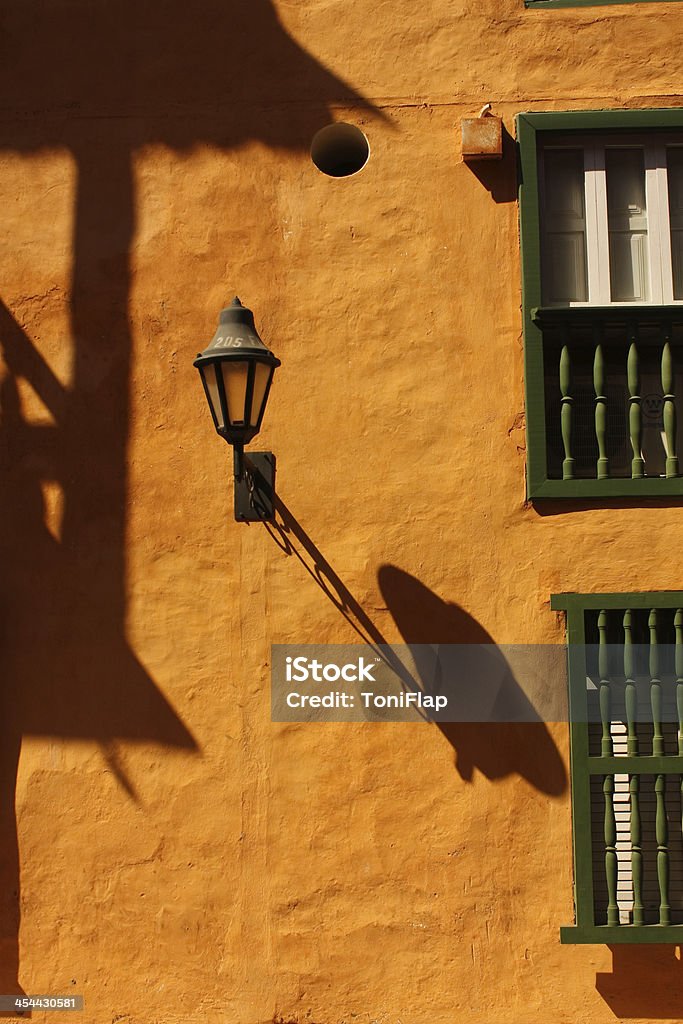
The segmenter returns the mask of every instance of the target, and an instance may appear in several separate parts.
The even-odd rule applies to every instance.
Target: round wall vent
[[[369,143],[363,132],[355,126],[347,123],[335,123],[320,129],[314,137],[311,146],[311,158],[316,167],[327,176],[340,177],[353,175],[363,168],[369,157]]]

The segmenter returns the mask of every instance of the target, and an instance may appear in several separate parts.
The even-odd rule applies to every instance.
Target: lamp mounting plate
[[[234,508],[236,522],[249,522],[272,521],[274,517],[275,456],[270,452],[248,452],[243,455],[244,469],[241,480],[235,479],[235,501]]]

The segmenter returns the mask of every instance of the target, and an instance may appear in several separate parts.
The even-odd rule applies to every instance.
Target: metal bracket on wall
[[[239,522],[273,521],[274,514],[275,456],[270,452],[251,452],[243,454],[244,470],[241,479],[235,479],[235,519]]]

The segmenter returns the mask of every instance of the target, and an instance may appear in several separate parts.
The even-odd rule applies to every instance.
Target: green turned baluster
[[[683,757],[683,609],[677,609],[674,619],[675,633],[675,660],[676,694],[678,725],[678,755]],[[683,773],[680,778],[681,803],[682,813],[681,828],[683,833]]]
[[[659,676],[658,618],[657,609],[651,609],[648,621],[650,637],[649,662],[650,676],[650,692],[653,723],[653,756],[663,756],[664,752],[661,716],[661,704],[662,700],[661,683]]]
[[[635,331],[632,327],[630,331],[631,339],[627,362],[627,375],[629,394],[629,424],[630,440],[633,454],[632,463],[632,479],[644,477],[644,463],[641,450],[642,444],[642,430],[640,384],[638,355],[635,337]]]
[[[675,632],[675,664],[676,686],[676,694],[678,725],[678,752],[679,756],[683,756],[683,609],[678,609],[675,614],[674,620]]]
[[[665,775],[657,774],[655,783],[656,809],[657,873],[660,895],[659,923],[667,926],[670,922],[670,910],[668,900],[668,877],[669,873],[668,832],[664,797],[665,787]],[[661,721],[661,682],[659,678],[659,659],[657,609],[652,609],[649,616],[650,647],[651,702],[653,718],[653,756],[660,756],[664,755]]]
[[[625,704],[627,723],[627,756],[638,756],[638,743],[635,724],[637,713],[637,694],[635,682],[632,627],[632,612],[629,608],[624,614],[623,620],[624,638],[624,664],[625,686]]]
[[[601,480],[609,478],[607,451],[606,453],[607,399],[605,393],[605,376],[604,357],[602,345],[597,341],[595,351],[593,373],[595,396],[595,430],[599,456],[597,462],[597,478]],[[598,327],[595,331],[596,340],[600,337]]]
[[[610,726],[611,722],[610,708],[611,702],[608,657],[607,634],[607,611],[601,610],[598,617],[599,642],[598,653],[598,670],[600,679],[599,692],[599,702],[602,727],[601,756],[613,756],[613,745]]]
[[[657,852],[657,873],[660,896],[659,917],[659,925],[670,925],[670,910],[668,894],[669,874],[668,832],[665,802],[665,777],[662,773],[656,776],[655,788],[656,798],[656,830]]]
[[[605,868],[608,894],[607,925],[619,925],[619,910],[616,899],[617,887],[617,873],[618,867],[616,847],[616,826],[613,801],[614,781],[613,776],[609,775],[604,778],[603,789],[605,801],[604,823],[605,859]]]
[[[632,922],[635,926],[644,924],[643,889],[643,867],[641,821],[639,806],[639,778],[638,774],[633,774],[630,779],[629,787],[630,791],[630,820],[631,856],[633,895],[633,905]]]
[[[632,880],[634,897],[632,919],[634,925],[644,924],[643,890],[642,881],[643,877],[642,834],[639,804],[639,775],[633,774],[629,780],[630,802],[630,829]],[[623,616],[624,644],[625,700],[627,724],[627,756],[638,756],[638,741],[636,731],[637,705],[637,694],[635,680],[633,638],[633,612],[628,608]]]
[[[670,341],[671,331],[669,327],[665,340],[662,356],[661,374],[663,394],[663,422],[666,441],[667,456],[666,461],[666,478],[676,478],[679,474],[678,465],[678,459],[676,453],[676,415],[675,396],[673,392],[674,375]]]
[[[560,376],[561,406],[561,431],[564,449],[563,472],[563,480],[574,479],[574,459],[571,452],[572,412],[573,397],[571,393],[571,363],[568,345],[564,344],[561,351],[559,372]]]

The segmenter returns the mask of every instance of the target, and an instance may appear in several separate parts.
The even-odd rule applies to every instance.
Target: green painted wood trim
[[[531,312],[541,305],[541,279],[539,201],[537,148],[537,129],[525,114],[516,118],[516,130],[519,147],[519,215],[522,271],[522,298],[524,345],[526,429],[527,455],[526,461],[527,481],[527,497],[531,497],[547,478],[543,341],[542,330],[533,321]]]
[[[670,323],[665,330],[665,342],[662,350],[661,369],[661,380],[664,403],[663,412],[663,422],[665,434],[667,455],[666,462],[666,477],[675,478],[679,475],[679,461],[677,455],[676,439],[677,431],[677,413],[674,389],[675,377],[673,359],[670,340],[672,332]]]
[[[683,105],[678,107],[664,108],[613,109],[562,111],[525,112],[517,115],[518,139],[521,148],[528,141],[530,132],[545,131],[588,131],[595,130],[614,132],[637,129],[653,130],[683,128]],[[523,138],[519,133],[522,124],[526,133]]]
[[[631,475],[633,480],[640,480],[645,478],[645,464],[641,454],[642,444],[642,399],[640,393],[640,379],[639,356],[636,341],[637,329],[629,330],[630,342],[627,357],[627,384],[629,395],[628,419],[629,427],[629,436],[632,449],[632,471]]]
[[[527,483],[531,488],[546,478],[546,445],[542,333],[531,320],[529,311],[539,305],[541,300],[540,267],[540,237],[536,129],[521,115],[516,124],[519,147],[519,208],[522,267],[522,307],[524,311],[526,432],[527,438]]]
[[[636,755],[632,757],[627,756],[609,757],[595,756],[589,757],[588,771],[590,775],[597,775],[627,773],[632,775],[655,774],[665,774],[678,775],[683,774],[683,760],[680,755],[640,756]]]
[[[683,943],[683,926],[596,925],[594,915],[590,779],[592,775],[608,776],[617,773],[682,775],[683,760],[681,756],[589,757],[585,651],[585,611],[615,608],[680,608],[683,601],[683,591],[662,591],[645,593],[551,594],[551,610],[565,610],[567,617],[567,645],[569,669],[570,763],[576,926],[561,928],[561,943]]]
[[[657,608],[651,608],[648,619],[648,627],[650,636],[649,646],[650,699],[653,727],[652,748],[654,756],[664,756],[664,737],[662,731],[662,704],[661,673],[660,669],[661,663],[659,644],[659,617]]]
[[[551,595],[551,610],[564,610],[571,613],[588,610],[613,609],[671,608],[677,609],[683,605],[683,591],[652,591],[648,592],[598,593],[564,593]],[[569,638],[569,642],[577,643],[579,641]]]
[[[573,418],[573,405],[571,367],[571,357],[568,345],[563,345],[560,356],[559,371],[559,378],[561,397],[561,410],[560,415],[561,433],[564,451],[564,457],[562,467],[562,480],[569,480],[574,478],[574,460],[571,447]]]
[[[630,814],[629,828],[631,849],[631,863],[633,894],[633,899],[631,923],[635,925],[644,925],[643,882],[644,866],[642,844],[642,820],[640,812],[640,779],[638,775],[631,775],[629,780]]]
[[[657,924],[650,925],[622,925],[615,927],[596,925],[590,927],[580,926],[565,926],[560,928],[560,940],[562,944],[651,944],[655,943],[666,944],[683,944],[683,925],[676,925],[664,926]]]
[[[571,307],[557,306],[532,308],[531,315],[533,322],[541,326],[556,326],[570,321],[574,324],[591,325],[598,321],[651,323],[661,323],[665,325],[683,322],[683,302],[675,305],[649,305],[637,303],[630,305],[590,306],[577,306]]]
[[[669,839],[669,834],[665,801],[665,775],[658,775],[655,782],[656,804],[656,820],[655,831],[657,847],[657,856],[656,860],[658,884],[660,894],[659,917],[661,926],[671,926],[671,909],[669,901],[669,887],[670,863],[668,843]]]
[[[617,319],[635,315],[642,321],[669,318],[683,320],[683,306],[651,307],[580,307],[569,310],[549,309],[541,307],[539,196],[537,148],[539,131],[580,131],[669,130],[683,127],[683,107],[676,108],[629,110],[598,110],[559,112],[525,112],[516,117],[516,129],[519,152],[519,216],[521,247],[527,455],[527,499],[532,500],[547,498],[623,498],[645,496],[683,496],[683,478],[604,479],[569,480],[547,479],[544,354],[541,321],[557,323],[569,316],[575,322],[594,322],[594,318]]]
[[[678,748],[679,754],[683,755],[683,609],[677,609],[674,618],[675,638],[675,652],[674,663],[676,679],[676,699],[678,719]],[[681,787],[683,792],[683,778],[681,779]]]
[[[577,925],[594,925],[593,869],[591,819],[590,774],[588,770],[589,755],[585,678],[585,625],[583,608],[576,606],[567,612],[567,624],[570,730],[570,775],[571,779],[575,909]]]
[[[634,757],[639,754],[639,742],[636,727],[638,702],[635,678],[636,674],[634,658],[633,627],[633,610],[628,608],[624,610],[623,621],[624,642],[623,651],[623,668],[625,680],[624,699],[627,722],[627,754]],[[636,826],[639,831],[640,827],[637,806],[638,789],[636,784],[635,795],[635,816],[638,822]],[[633,839],[634,845],[639,846],[640,842]],[[634,815],[632,811],[632,835]]]
[[[606,394],[604,350],[600,341],[600,330],[594,327],[593,333],[596,340],[593,365],[593,378],[595,398],[595,409],[594,413],[595,433],[598,446],[598,457],[596,467],[596,478],[600,480],[609,479],[609,466],[607,454],[607,398]]]
[[[628,498],[678,496],[683,495],[683,478],[649,477],[645,476],[640,478],[612,478],[604,480],[574,478],[569,480],[547,479],[537,483],[528,480],[527,495],[530,500],[569,498]]]
[[[618,862],[617,853],[617,832],[614,805],[614,778],[611,774],[604,778],[602,789],[604,798],[604,826],[603,824],[605,875],[608,893],[607,914],[607,923],[611,926],[620,926],[620,920],[619,909],[617,901]]]
[[[525,7],[532,9],[549,9],[567,7],[582,7],[608,5],[659,2],[679,2],[679,0],[525,0]]]

